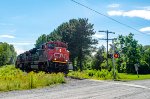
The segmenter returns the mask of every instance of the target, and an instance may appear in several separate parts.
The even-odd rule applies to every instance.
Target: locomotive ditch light
[[[61,49],[58,50],[61,52]]]

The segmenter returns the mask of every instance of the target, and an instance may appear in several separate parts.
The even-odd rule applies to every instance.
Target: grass
[[[119,73],[120,80],[119,78],[119,80],[127,81],[130,80],[141,80],[150,79],[150,74],[139,74],[139,78],[138,75],[134,74],[129,74],[123,73]]]
[[[113,72],[111,71],[109,72],[106,70],[99,71],[95,70],[85,70],[81,72],[79,71],[73,71],[68,74],[68,76],[76,78],[82,79],[86,78],[84,79],[90,79],[105,80],[112,80],[113,78]],[[136,74],[132,74],[120,73],[116,73],[116,80],[123,81],[135,80],[139,80],[150,79],[150,74],[145,74],[145,75],[143,74],[139,75],[139,78]]]
[[[98,71],[94,70],[85,70],[81,72],[79,71],[73,71],[68,74],[68,76],[81,79],[87,78],[90,79],[95,79],[104,80],[113,79],[113,73],[112,72],[108,72],[107,70]],[[118,78],[118,75],[117,76]]]
[[[43,72],[36,73],[34,72],[27,73],[20,71],[22,70],[17,69],[13,66],[11,65],[7,65],[9,66],[4,66],[0,68],[0,91],[4,91],[17,90],[29,89],[42,87],[51,85],[55,84],[64,83],[65,81],[64,74],[60,73],[56,74],[47,74]]]

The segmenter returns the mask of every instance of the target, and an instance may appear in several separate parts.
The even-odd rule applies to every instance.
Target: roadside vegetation
[[[83,71],[73,71],[69,72],[68,76],[73,78],[82,79],[89,79],[104,80],[111,80],[115,79],[113,78],[114,76],[113,71],[110,71],[110,72],[106,70],[100,70],[102,71],[98,70],[99,71],[95,70],[85,70]],[[139,80],[150,79],[150,74],[139,74],[141,75],[134,74],[120,73],[116,72],[116,79],[114,80],[124,81],[135,80]]]
[[[36,73],[34,72],[27,73],[23,72],[19,69],[17,69],[12,65],[6,65],[8,66],[4,66],[0,68],[0,91],[4,91],[17,90],[29,89],[42,87],[47,86],[53,85],[55,84],[64,83],[65,81],[64,74],[60,73],[56,74],[47,74],[43,72]]]
[[[69,72],[68,76],[71,77],[75,78],[82,79],[86,78],[91,79],[106,80],[114,79],[113,78],[113,73],[111,70],[110,72],[106,70],[100,70],[102,71],[98,70],[99,71],[95,70],[85,70],[83,71],[73,71]],[[118,73],[116,73],[117,75],[116,74],[117,80],[119,78]]]

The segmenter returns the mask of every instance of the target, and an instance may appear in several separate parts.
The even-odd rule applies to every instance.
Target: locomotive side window
[[[45,49],[45,45],[42,45],[42,49]]]
[[[49,50],[50,49],[54,49],[55,45],[56,44],[47,44]]]

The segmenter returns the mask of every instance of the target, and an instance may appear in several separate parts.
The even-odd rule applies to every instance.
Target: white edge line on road
[[[119,83],[115,82],[111,82],[100,80],[89,79],[92,81],[102,82],[107,83],[115,84],[120,85],[129,86],[138,88],[149,89],[150,91],[150,88],[145,86],[138,85],[134,84],[130,84],[122,82]]]

